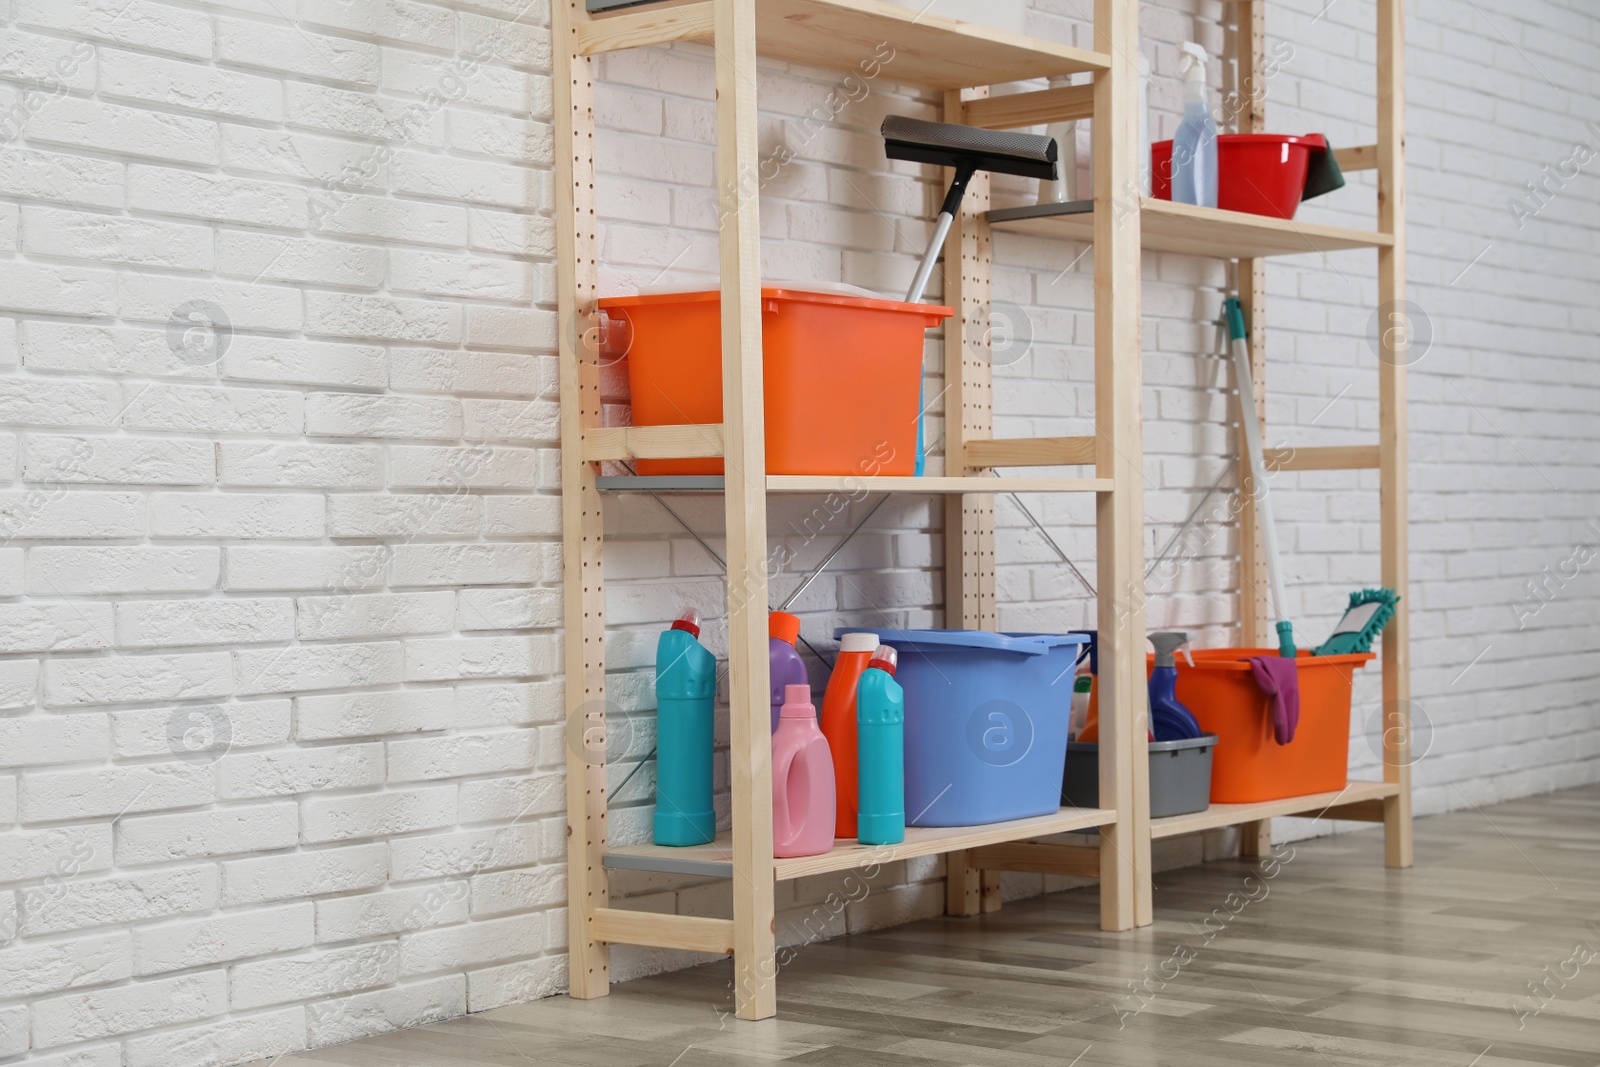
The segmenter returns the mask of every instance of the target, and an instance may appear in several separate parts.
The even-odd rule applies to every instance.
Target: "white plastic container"
[[[1073,121],[1048,123],[1044,134],[1056,140],[1058,147],[1057,179],[1053,182],[1040,180],[1038,204],[1067,203],[1076,199],[1077,155],[1077,123]],[[1068,75],[1051,77],[1049,85],[1052,89],[1068,87],[1072,84],[1072,77]]]

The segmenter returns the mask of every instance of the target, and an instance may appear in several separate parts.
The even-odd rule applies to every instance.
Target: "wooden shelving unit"
[[[1138,5],[1134,0],[1094,0],[1095,41],[1104,51],[1087,51],[968,25],[871,0],[720,0],[651,4],[591,16],[582,0],[555,0],[552,28],[556,132],[556,225],[561,319],[572,324],[593,313],[597,294],[593,57],[610,51],[693,40],[714,44],[722,313],[724,423],[716,426],[603,427],[599,365],[574,328],[561,330],[560,355],[567,730],[585,740],[568,746],[570,990],[579,999],[607,994],[609,944],[624,943],[732,954],[737,1016],[756,1020],[776,1014],[774,890],[778,880],[863,868],[916,856],[946,855],[948,912],[964,916],[998,908],[1001,869],[1099,877],[1102,928],[1122,931],[1151,921],[1151,841],[1236,822],[1252,827],[1246,849],[1261,850],[1270,816],[1325,811],[1386,821],[1391,866],[1410,862],[1409,785],[1401,730],[1383,783],[1354,784],[1342,794],[1212,809],[1202,815],[1150,822],[1146,779],[1140,310],[1140,248],[1239,258],[1244,298],[1262,322],[1265,256],[1377,248],[1382,300],[1398,303],[1404,293],[1399,82],[1401,0],[1379,0],[1380,141],[1349,153],[1350,168],[1377,164],[1382,207],[1376,233],[1116,198],[1136,186]],[[893,79],[941,91],[945,120],[990,128],[1018,128],[1058,119],[1091,119],[1095,187],[1087,209],[1045,218],[1000,211],[992,225],[1094,243],[1096,433],[1082,438],[993,439],[988,329],[991,250],[989,181],[976,176],[944,248],[943,301],[957,310],[945,327],[946,476],[921,478],[765,476],[757,181],[756,97],[757,56],[851,69],[885,44],[893,48]],[[945,497],[946,625],[996,630],[995,492],[1095,493],[1102,728],[1099,806],[983,827],[910,829],[904,844],[880,849],[845,842],[822,856],[778,861],[772,855],[767,635],[767,495],[864,491],[939,494]],[[731,831],[696,849],[608,845],[605,766],[584,754],[603,750],[605,689],[603,540],[605,497],[627,491],[716,493],[724,497],[728,575]],[[1280,470],[1378,467],[1384,488],[1383,583],[1404,593],[1404,372],[1391,344],[1382,374],[1382,428],[1377,445],[1279,454]],[[733,915],[711,919],[612,908],[606,872],[634,869],[730,878]],[[605,460],[725,456],[733,477],[676,479],[600,476]],[[1384,695],[1403,712],[1406,689],[1405,604],[1384,635]],[[1088,73],[1089,84],[990,98],[992,85],[1067,73]],[[1240,58],[1253,70],[1262,50],[1262,1],[1234,3],[1249,43]],[[997,476],[996,468],[1067,466],[1092,468],[1082,478]],[[1246,634],[1263,628],[1255,577],[1245,582]],[[1098,847],[1050,840],[1052,834],[1098,829]],[[1264,374],[1264,329],[1251,339]],[[1253,530],[1245,536],[1247,561],[1257,552]]]
[[[849,69],[891,46],[893,79],[942,91],[946,119],[1015,128],[1057,116],[1094,117],[1100,204],[1137,175],[1124,136],[1135,128],[1137,10],[1119,0],[1097,0],[1096,27],[1105,52],[1092,52],[978,28],[870,0],[708,0],[589,16],[581,0],[556,0],[554,18],[560,300],[563,322],[591,313],[596,296],[593,57],[606,51],[687,40],[714,42],[717,91],[717,186],[720,197],[724,423],[714,426],[642,428],[602,426],[598,366],[565,329],[561,359],[568,730],[604,736],[603,490],[720,492],[725,500],[729,581],[732,831],[697,850],[607,846],[604,766],[573,753],[568,768],[571,991],[578,998],[607,992],[607,944],[617,942],[733,953],[738,1016],[752,1020],[774,1015],[774,885],[779,880],[931,854],[947,855],[949,908],[960,915],[998,907],[998,875],[973,863],[990,849],[1097,826],[1100,848],[1036,843],[1061,868],[1093,868],[1101,874],[1103,926],[1130,929],[1148,908],[1148,832],[1139,816],[1147,791],[1128,731],[1143,697],[1143,615],[1107,598],[1100,611],[1102,681],[1109,734],[1102,748],[1100,807],[981,827],[909,830],[905,843],[886,850],[843,843],[826,855],[782,862],[772,857],[767,651],[766,498],[774,493],[909,492],[946,496],[948,625],[996,629],[993,493],[1090,492],[1097,497],[1101,588],[1134,588],[1143,566],[1139,352],[1138,221],[1111,226],[1109,210],[1095,223],[1097,424],[1094,438],[994,442],[992,436],[987,339],[990,266],[988,178],[975,178],[944,250],[944,301],[958,310],[946,328],[946,476],[921,478],[767,477],[764,472],[757,183],[738,179],[758,172],[754,75],[758,55]],[[719,874],[733,880],[733,915],[725,919],[634,913],[609,906],[607,869],[626,868]],[[723,455],[736,475],[718,479],[599,478],[601,461]],[[1085,71],[1093,84],[988,102],[988,85]],[[995,465],[1056,465],[1065,457],[1093,468],[1087,478],[996,477]]]

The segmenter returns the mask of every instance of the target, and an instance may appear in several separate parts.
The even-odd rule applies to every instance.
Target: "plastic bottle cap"
[[[1180,50],[1180,70],[1187,81],[1205,82],[1206,78],[1206,66],[1209,57],[1205,50],[1199,45],[1193,42],[1181,42],[1179,46]]]
[[[782,640],[793,646],[797,645],[801,621],[797,616],[786,612],[774,611],[769,614],[769,638]]]
[[[809,684],[790,684],[785,686],[784,701],[780,710],[780,718],[816,718],[816,711],[811,699],[811,688]]]
[[[1150,633],[1148,638],[1154,650],[1154,667],[1175,666],[1173,653],[1189,643],[1187,632],[1173,631]],[[1190,666],[1194,665],[1190,659]]]
[[[868,664],[868,668],[876,668],[884,671],[892,676],[896,674],[897,669],[898,653],[894,647],[887,645],[878,645]]]
[[[686,608],[672,624],[671,629],[684,631],[689,633],[698,640],[701,630],[701,614],[698,609]]]
[[[844,635],[841,641],[840,653],[872,653],[879,647],[879,636],[873,633],[853,632]]]

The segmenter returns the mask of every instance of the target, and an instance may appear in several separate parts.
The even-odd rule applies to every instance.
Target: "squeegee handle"
[[[934,232],[905,298],[906,303],[920,303],[953,222],[953,214],[941,212],[936,221]]]
[[[966,190],[976,170],[975,166],[961,166],[956,169],[937,218],[934,231],[905,299],[908,304],[921,302],[955,215],[959,210]]]

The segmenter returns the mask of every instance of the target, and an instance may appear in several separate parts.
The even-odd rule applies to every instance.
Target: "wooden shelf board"
[[[755,5],[757,52],[762,56],[938,89],[955,89],[1110,68],[1104,54],[972,24],[875,0],[761,0]],[[605,14],[597,13],[585,30],[586,51],[596,52],[657,42],[648,32],[641,34],[629,26],[670,14],[673,20],[699,28],[693,36],[683,29],[677,39],[690,39],[709,29],[709,2],[693,4],[644,4]]]
[[[1029,492],[1110,492],[1114,487],[1111,479],[1083,478],[1001,477],[769,476],[767,482],[768,493],[843,493],[864,495],[879,492],[935,494]],[[597,488],[610,492],[676,492],[721,493],[725,483],[721,476],[603,476],[597,479]]]
[[[1146,249],[1225,258],[1243,259],[1392,246],[1392,235],[1215,209],[1145,198],[1140,211],[1141,243]],[[988,216],[994,229],[1087,242],[1093,240],[1094,214],[1090,200],[1064,205],[1035,205],[991,211]]]
[[[1161,838],[1281,816],[1315,816],[1330,807],[1398,795],[1400,784],[1384,782],[1350,782],[1344,790],[1245,804],[1213,804],[1205,811],[1151,820],[1151,833],[1153,838]]]
[[[900,860],[1080,830],[1114,823],[1115,812],[1103,809],[1064,808],[1052,815],[970,827],[907,827],[905,842],[886,846],[870,846],[842,840],[830,852],[815,856],[775,860],[775,878],[781,880],[884,864]],[[717,877],[732,877],[730,834],[724,832],[711,844],[683,847],[641,845],[610,849],[605,858],[605,867],[649,870]]]
[[[1003,477],[892,477],[768,476],[768,492],[839,492],[860,493],[893,492],[935,494],[961,493],[1050,492],[1110,492],[1114,486],[1111,479],[1087,478]]]

